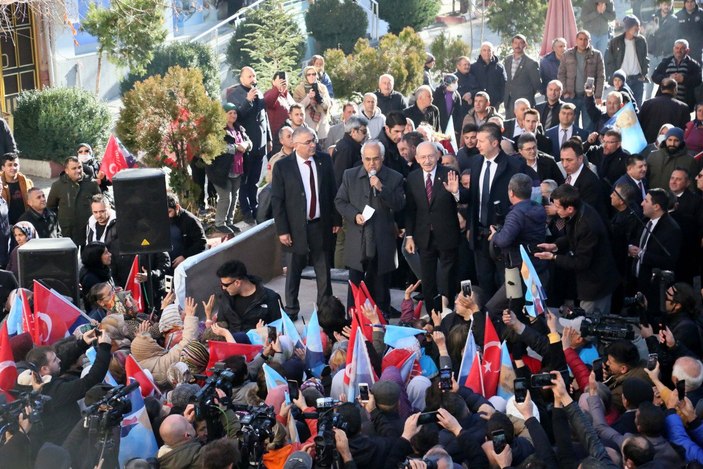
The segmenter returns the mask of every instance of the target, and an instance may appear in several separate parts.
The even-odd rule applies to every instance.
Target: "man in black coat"
[[[272,149],[272,136],[268,118],[265,109],[265,104],[262,92],[258,90],[255,71],[250,67],[244,66],[241,71],[239,78],[240,83],[227,92],[227,101],[237,106],[239,123],[243,126],[252,142],[252,148],[244,160],[244,172],[241,183],[239,195],[240,208],[245,221],[250,224],[255,224],[257,205],[257,184],[260,178],[263,156]]]
[[[591,146],[585,154],[589,162],[594,164],[597,168],[599,177],[605,181],[609,186],[615,181],[625,174],[629,153],[622,148],[622,139],[620,131],[613,129],[609,129],[603,136],[601,145]]]
[[[667,123],[679,128],[683,129],[690,120],[690,112],[687,104],[676,99],[678,85],[672,78],[663,78],[659,88],[661,94],[643,103],[638,116],[647,142],[654,142],[659,134],[660,127]]]
[[[525,159],[526,164],[536,172],[539,178],[540,182],[548,179],[552,179],[560,185],[564,183],[564,178],[554,158],[550,155],[538,150],[538,142],[535,135],[530,132],[526,132],[519,136],[517,143],[519,155]]]
[[[344,124],[345,129],[345,133],[341,140],[338,141],[333,154],[333,161],[336,184],[338,188],[342,182],[342,176],[346,170],[361,164],[361,144],[366,139],[368,122],[366,118],[361,116],[350,116]]]
[[[678,223],[682,231],[682,239],[681,252],[686,254],[680,256],[675,269],[676,280],[693,284],[693,278],[698,274],[701,258],[701,241],[703,230],[703,200],[698,194],[694,194],[690,189],[690,178],[687,171],[679,168],[672,172],[669,182],[669,189],[675,198],[674,210],[670,212],[671,217]]]
[[[593,173],[584,162],[583,148],[580,142],[573,140],[569,140],[561,147],[561,162],[566,173],[565,184],[571,185],[579,190],[580,196],[580,200],[587,203],[601,215],[603,221],[607,221],[607,211],[602,183],[596,174]],[[554,214],[548,212],[549,216]]]
[[[403,113],[406,117],[411,119],[417,128],[421,123],[425,122],[430,125],[434,132],[440,132],[440,117],[438,108],[433,103],[433,98],[432,89],[427,85],[421,85],[415,92],[415,104],[406,108]]]
[[[219,279],[221,288],[217,295],[217,302],[218,320],[225,321],[230,332],[246,332],[257,327],[257,323],[261,320],[265,323],[269,323],[281,317],[281,300],[279,294],[264,286],[260,278],[248,275],[246,267],[240,260],[232,260],[224,263],[217,270],[216,274]]]
[[[647,164],[643,156],[639,154],[629,155],[626,164],[626,174],[623,175],[615,181],[615,185],[626,184],[630,186],[635,190],[633,204],[639,207],[647,193],[648,185],[646,178],[647,168]]]
[[[55,213],[47,208],[47,204],[46,197],[42,189],[34,187],[27,191],[27,203],[28,207],[24,213],[19,217],[18,221],[26,221],[32,223],[36,230],[40,238],[57,238],[61,236],[60,228]]]
[[[544,102],[537,104],[535,109],[539,112],[540,122],[544,129],[550,128],[558,122],[559,118],[559,114],[561,107],[565,102],[560,99],[563,91],[563,85],[560,81],[555,79],[550,81],[546,86],[546,98]]]
[[[384,148],[376,139],[365,143],[362,149],[362,167],[352,168],[345,172],[335,199],[336,208],[344,219],[346,228],[344,252],[344,263],[349,269],[349,280],[357,286],[363,279],[368,287],[372,296],[383,313],[388,316],[390,311],[390,273],[398,267],[398,258],[396,248],[396,228],[394,215],[405,206],[405,195],[403,189],[403,175],[383,165]],[[354,306],[354,301],[350,286],[347,307]],[[373,208],[374,212],[366,218],[362,215],[367,206]]]
[[[289,253],[287,266],[286,287],[286,311],[293,320],[297,319],[300,308],[298,297],[301,275],[310,257],[314,267],[317,285],[317,301],[319,305],[323,297],[332,294],[330,271],[330,258],[335,245],[333,234],[339,230],[341,220],[334,207],[336,188],[334,172],[330,158],[325,154],[315,152],[316,141],[314,131],[300,127],[293,132],[293,140],[295,153],[279,161],[273,169],[271,200],[276,228],[283,249]]]
[[[489,123],[482,125],[477,134],[477,146],[483,157],[474,160],[471,169],[471,179],[469,197],[469,212],[467,218],[471,235],[469,241],[474,253],[479,283],[486,301],[495,293],[504,276],[504,271],[497,268],[495,261],[490,256],[489,247],[490,225],[502,224],[502,218],[506,215],[510,205],[508,194],[508,184],[514,173],[527,173],[527,166],[522,158],[507,155],[500,149],[501,135],[497,125]]]
[[[699,63],[688,55],[689,51],[688,42],[684,39],[675,40],[673,47],[673,55],[663,59],[652,74],[652,81],[657,84],[661,83],[663,79],[669,77],[674,79],[678,84],[676,98],[689,106],[690,111],[694,110],[696,102],[695,88],[701,84],[701,67]]]
[[[378,100],[377,105],[381,110],[382,114],[386,116],[392,111],[403,111],[408,106],[407,99],[400,93],[394,90],[394,79],[392,75],[388,74],[384,74],[379,77],[379,88],[375,93]]]
[[[421,260],[421,279],[428,313],[433,309],[432,300],[438,292],[449,299],[451,304],[455,295],[457,251],[460,239],[460,233],[457,212],[457,203],[466,203],[468,194],[459,183],[459,177],[456,173],[438,165],[440,154],[432,142],[423,142],[417,147],[416,160],[421,165],[421,170],[416,170],[408,175],[406,193],[406,250],[411,254],[419,252]]]
[[[628,253],[633,259],[633,274],[636,279],[638,291],[643,292],[648,301],[648,310],[651,314],[658,315],[660,310],[660,299],[658,283],[652,283],[652,271],[656,268],[664,270],[674,270],[680,254],[682,235],[679,225],[668,213],[670,202],[668,191],[660,188],[655,188],[649,190],[642,204],[644,216],[649,219],[646,225],[641,231],[636,242],[628,248]]]
[[[566,221],[566,235],[559,238],[553,243],[545,243],[537,246],[544,251],[534,254],[537,258],[553,261],[557,267],[574,272],[577,288],[577,294],[581,307],[589,313],[596,310],[608,314],[611,310],[611,296],[618,284],[618,276],[610,245],[606,228],[601,217],[591,206],[583,202],[579,190],[567,183],[556,189],[551,195],[558,216]]]
[[[386,123],[382,131],[377,138],[383,145],[385,150],[384,165],[400,173],[405,177],[407,176],[409,167],[406,160],[402,157],[398,148],[398,144],[404,136],[406,125],[406,118],[402,112],[398,111],[391,111],[386,116]]]

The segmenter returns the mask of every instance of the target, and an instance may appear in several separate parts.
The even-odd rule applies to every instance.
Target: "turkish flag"
[[[89,318],[78,308],[64,298],[54,290],[50,290],[40,283],[34,280],[34,298],[35,320],[37,322],[40,333],[40,344],[45,345],[50,345],[72,332],[78,326],[89,322]]]
[[[19,289],[19,293],[22,301],[22,317],[24,330],[29,333],[35,345],[41,345],[40,329],[37,317],[32,311],[29,305],[28,299],[23,289]]]
[[[141,285],[136,279],[136,274],[139,273],[139,262],[138,255],[135,255],[128,277],[127,282],[124,288],[125,290],[130,292],[132,297],[139,312],[144,312],[144,304]]]
[[[208,341],[209,355],[209,361],[206,370],[212,368],[215,364],[233,356],[244,356],[246,362],[251,362],[259,352],[263,349],[262,345],[243,344],[218,341]],[[208,371],[207,371],[207,374],[212,374]]]
[[[6,323],[5,322],[0,330],[0,390],[8,391],[14,388],[17,377],[17,370],[10,344],[9,336]]]
[[[492,397],[496,394],[499,381],[500,381],[501,355],[501,344],[494,326],[489,316],[486,315],[485,329],[484,334],[483,359],[483,376],[485,392],[484,397],[488,398]]]
[[[465,383],[464,382],[465,387],[472,389],[476,393],[483,395],[485,395],[484,383],[481,362],[481,358],[478,351],[476,353],[472,365],[471,369]]]
[[[128,383],[130,378],[134,378],[139,383],[142,396],[146,397],[150,395],[154,392],[161,394],[159,389],[149,376],[145,372],[130,353],[125,362],[125,370],[127,381]]]
[[[125,152],[114,135],[111,135],[110,137],[104,153],[99,171],[103,172],[108,180],[111,181],[115,174],[116,174],[123,169],[129,168],[127,161],[127,156]]]

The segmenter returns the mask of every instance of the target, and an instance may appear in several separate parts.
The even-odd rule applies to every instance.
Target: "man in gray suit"
[[[513,105],[516,99],[525,98],[529,100],[532,108],[535,108],[535,94],[541,90],[541,82],[538,63],[525,54],[526,42],[525,36],[521,34],[517,34],[512,39],[513,56],[509,56],[505,59],[504,66],[507,78],[504,101],[506,119],[514,118]]]
[[[335,199],[336,208],[345,220],[347,226],[344,251],[345,264],[349,269],[349,279],[357,285],[364,280],[372,296],[383,314],[389,317],[390,311],[390,273],[397,268],[396,229],[394,214],[405,207],[405,196],[403,188],[403,175],[383,165],[385,150],[383,144],[377,140],[369,140],[361,148],[362,166],[349,169],[344,172],[341,185]],[[350,287],[347,306],[352,307],[354,303]]]

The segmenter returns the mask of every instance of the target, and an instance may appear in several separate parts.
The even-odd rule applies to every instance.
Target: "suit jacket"
[[[489,225],[497,224],[498,219],[495,202],[500,202],[499,206],[503,216],[507,215],[510,204],[508,196],[508,184],[511,177],[517,173],[527,173],[528,168],[521,157],[509,156],[501,151],[493,162],[498,166],[492,169],[495,173],[489,195],[489,209],[487,221]],[[469,193],[469,209],[468,218],[471,236],[469,240],[472,247],[478,241],[479,229],[479,211],[481,203],[480,189],[481,185],[480,177],[485,158],[478,158],[473,161],[471,172],[471,183]]]
[[[306,255],[310,251],[307,236],[307,204],[302,177],[298,167],[297,157],[294,153],[282,159],[274,166],[271,187],[271,201],[276,228],[278,235],[290,234],[293,243],[291,247],[283,246],[284,250],[300,255]],[[317,169],[317,190],[320,212],[320,220],[323,230],[323,245],[325,250],[330,250],[334,248],[333,226],[341,226],[341,220],[334,206],[334,199],[336,192],[336,184],[331,159],[328,155],[318,152],[312,157]]]
[[[642,105],[638,117],[645,135],[647,142],[654,142],[658,136],[659,130],[663,124],[668,123],[677,127],[683,129],[690,120],[690,113],[688,105],[666,93],[645,101]]]
[[[447,181],[447,175],[452,170],[438,165],[436,169],[432,193],[432,199],[428,202],[425,188],[424,173],[422,169],[412,171],[407,177],[405,218],[407,235],[413,237],[416,245],[420,249],[425,249],[429,247],[431,232],[434,236],[437,245],[449,249],[455,249],[459,245],[460,234],[456,203],[464,203],[468,200],[468,192],[460,185],[459,190],[460,198],[459,202],[455,200],[453,195],[444,188],[443,183]]]
[[[647,242],[637,278],[639,290],[646,294],[652,291],[651,279],[652,273],[652,269],[657,268],[664,270],[674,270],[677,262],[679,258],[682,238],[682,233],[678,224],[669,214],[664,214],[657,223],[652,230],[652,234]],[[644,228],[639,233],[635,244],[639,245]],[[663,246],[667,249],[670,255],[665,254]],[[634,268],[635,262],[632,263]]]
[[[703,201],[700,196],[686,189],[677,199],[676,209],[671,214],[672,218],[678,223],[682,231],[682,237],[681,248],[685,255],[680,256],[675,271],[678,280],[690,282],[693,277],[697,275],[700,267],[701,245],[701,238],[703,234]]]
[[[631,186],[635,189],[636,196],[632,203],[640,206],[643,200],[642,192],[638,186],[632,178],[628,175],[624,174],[614,182],[613,187],[614,187],[620,184],[627,184]],[[648,183],[646,178],[642,180],[645,191],[645,195],[649,188]]]
[[[547,179],[552,179],[559,185],[564,184],[564,177],[555,161],[554,157],[540,151],[537,156],[537,174],[541,182]]]
[[[584,166],[576,181],[572,181],[572,185],[578,189],[582,200],[587,203],[600,214],[603,221],[608,220],[608,212],[606,202],[606,196],[603,191],[603,186],[598,176],[594,173],[584,164]]]
[[[542,126],[546,126],[546,118],[549,112],[548,101],[545,101],[541,103],[536,105],[535,109],[539,112],[540,116],[540,122]],[[553,125],[559,122],[558,118],[561,107],[565,102],[560,99],[551,110],[552,114],[553,113],[551,122]]]
[[[541,90],[541,82],[538,63],[527,55],[523,55],[520,65],[515,73],[514,77],[511,77],[512,70],[513,56],[509,55],[505,60],[504,67],[507,79],[505,89],[504,103],[506,111],[506,116],[512,117],[513,103],[520,98],[525,98],[529,100],[531,107],[535,107],[535,94]]]
[[[401,174],[383,165],[376,175],[380,180],[383,186],[382,190],[375,195],[370,186],[368,172],[362,167],[349,169],[344,172],[341,185],[335,198],[335,206],[346,222],[344,254],[345,264],[349,268],[361,271],[365,270],[362,261],[367,258],[368,250],[364,249],[370,242],[374,245],[378,264],[378,273],[382,274],[396,269],[398,264],[397,260],[395,214],[405,206],[404,180]],[[362,213],[366,204],[375,209],[373,216],[362,227],[355,222],[356,215]]]
[[[550,154],[555,157],[556,161],[560,161],[560,144],[561,140],[560,131],[560,126],[557,120],[557,125],[554,126],[546,130],[545,135],[552,140],[552,151]],[[581,138],[582,142],[586,141],[588,137],[588,132],[574,125],[573,126],[571,137],[577,136]]]
[[[576,281],[578,299],[588,301],[597,300],[613,292],[618,285],[619,279],[606,228],[602,218],[589,204],[583,202],[581,208],[568,221],[566,225],[566,235],[556,240],[558,255],[554,262],[556,266],[574,272]]]

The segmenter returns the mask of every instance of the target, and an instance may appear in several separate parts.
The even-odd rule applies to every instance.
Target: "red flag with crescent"
[[[495,328],[489,316],[486,314],[486,319],[484,333],[483,366],[483,374],[484,388],[485,392],[484,397],[488,398],[492,397],[496,394],[498,385],[500,379],[501,357],[501,344]]]
[[[7,326],[5,322],[0,330],[0,390],[7,391],[13,389],[17,378],[17,370],[12,350],[10,344],[9,336]]]
[[[115,174],[116,174],[123,169],[129,168],[126,157],[115,136],[111,135],[110,137],[104,153],[99,171],[103,172],[108,180],[111,181]]]
[[[139,272],[139,256],[135,255],[128,277],[127,282],[125,286],[125,290],[131,292],[132,298],[134,299],[136,307],[138,312],[144,312],[144,302],[142,292],[141,284],[136,280],[136,276]]]

